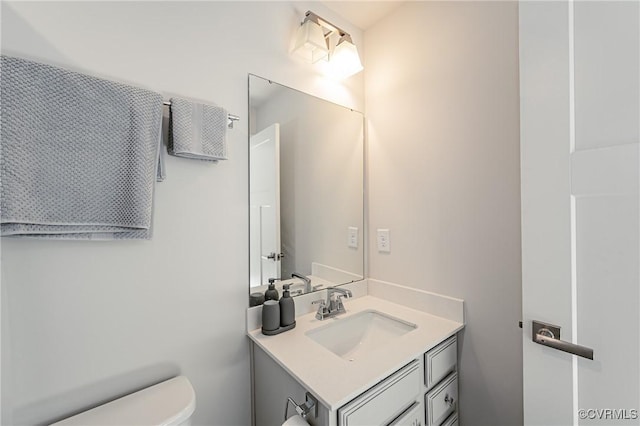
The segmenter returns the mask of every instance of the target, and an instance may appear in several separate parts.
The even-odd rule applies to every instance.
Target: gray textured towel
[[[171,98],[169,133],[169,153],[181,157],[212,161],[227,159],[226,142],[226,134],[228,114],[225,109],[217,106],[202,104],[179,98]]]
[[[26,60],[2,55],[1,60],[1,99],[0,103],[2,152],[1,165],[1,234],[47,238],[86,239],[103,239],[150,238],[151,232],[154,183],[156,176],[162,112],[162,96],[157,93]]]

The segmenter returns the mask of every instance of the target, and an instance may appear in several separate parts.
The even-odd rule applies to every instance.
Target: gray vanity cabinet
[[[457,406],[458,394],[457,353],[457,339],[455,334],[424,354],[424,359],[415,360],[345,405],[338,410],[338,426],[364,426],[377,425],[400,426],[458,426]]]
[[[252,426],[280,426],[284,421],[285,409],[289,417],[297,413],[290,403],[286,409],[287,398],[290,397],[299,404],[304,403],[307,390],[270,356],[255,344],[251,343],[253,379],[252,383],[253,395]],[[336,426],[335,411],[333,413],[325,406],[319,403],[317,417],[309,417],[309,423],[313,426]]]
[[[415,360],[410,363],[375,386],[338,409],[338,425],[343,426],[390,425],[400,415],[415,404],[416,395],[420,393],[421,381],[420,360]]]
[[[457,401],[458,397],[457,352],[457,335],[453,335],[418,358],[403,366],[398,370],[336,410],[331,410],[319,403],[318,417],[309,417],[308,422],[314,426],[458,426]],[[255,426],[267,426],[280,425],[284,420],[285,402],[289,396],[300,403],[305,401],[306,390],[266,353],[254,345],[253,349],[254,391],[254,412]],[[289,415],[295,414],[293,407],[289,407]]]
[[[457,339],[454,335],[427,352],[424,357],[425,367],[425,376],[424,381],[427,391],[424,397],[425,401],[425,426],[458,426],[457,416],[458,394],[457,353]]]

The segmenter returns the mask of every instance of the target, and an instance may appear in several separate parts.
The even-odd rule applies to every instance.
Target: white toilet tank
[[[191,424],[190,419],[195,409],[195,393],[188,379],[182,375],[136,392],[55,423],[50,426],[187,426]]]

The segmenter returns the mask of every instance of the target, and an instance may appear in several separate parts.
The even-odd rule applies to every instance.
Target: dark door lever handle
[[[583,346],[560,340],[560,327],[553,325],[544,323],[537,321],[532,321],[532,340],[536,343],[579,356],[592,360],[593,360],[593,349]]]

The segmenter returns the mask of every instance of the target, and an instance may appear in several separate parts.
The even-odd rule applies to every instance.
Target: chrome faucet
[[[327,288],[327,295],[326,302],[323,298],[312,302],[312,304],[320,304],[319,305],[316,315],[316,319],[323,320],[346,312],[342,299],[344,297],[348,298],[353,296],[350,290],[333,287]],[[341,294],[336,296],[336,292]]]
[[[310,293],[312,290],[311,283],[311,279],[304,275],[295,272],[290,276],[293,278],[298,278],[304,281],[305,285],[305,289],[304,293]]]

